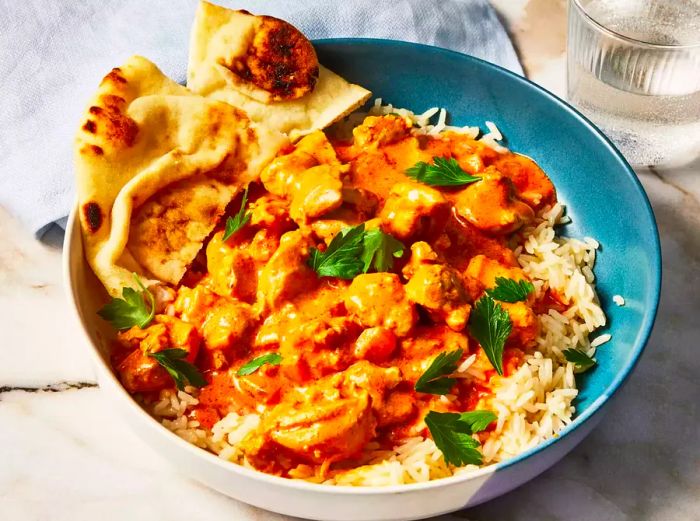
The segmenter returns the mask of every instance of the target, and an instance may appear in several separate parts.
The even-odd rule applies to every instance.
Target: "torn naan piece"
[[[124,286],[134,287],[133,271],[148,279],[177,284],[233,198],[248,183],[257,178],[260,171],[288,141],[282,134],[253,124],[243,112],[228,104],[196,95],[164,76],[156,66],[145,58],[135,56],[106,76],[88,107],[76,139],[75,157],[80,219],[87,259],[98,277],[112,296],[119,296]]]
[[[300,31],[287,22],[268,16],[256,16],[244,11],[230,10],[202,0],[197,10],[191,36],[187,86],[196,93],[226,102],[246,112],[250,119],[289,135],[293,139],[314,130],[323,129],[358,108],[371,96],[371,92],[358,85],[352,84],[319,64],[313,46]]]

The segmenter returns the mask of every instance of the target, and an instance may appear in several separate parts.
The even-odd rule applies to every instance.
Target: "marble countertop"
[[[60,236],[49,237],[48,244],[40,244],[0,207],[0,328],[0,519],[7,521],[161,519],[194,521],[215,519],[279,521],[287,518],[250,507],[212,491],[177,473],[109,412],[97,386],[86,353],[65,307],[61,277]],[[700,411],[698,405],[700,381],[692,369],[700,367],[697,353],[700,323],[700,162],[679,170],[639,170],[639,176],[652,201],[661,233],[664,260],[662,300],[655,329],[642,361],[598,428],[573,452],[547,472],[516,491],[477,508],[446,516],[440,520],[559,521],[688,521],[700,518]],[[564,92],[565,0],[493,0],[514,38],[529,77],[561,96]]]

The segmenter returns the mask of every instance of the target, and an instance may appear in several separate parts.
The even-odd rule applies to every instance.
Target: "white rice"
[[[538,316],[540,331],[534,352],[526,356],[521,366],[507,377],[493,376],[489,382],[485,377],[491,365],[482,353],[471,354],[459,367],[455,377],[490,385],[494,392],[477,407],[494,411],[497,417],[495,430],[480,435],[484,465],[497,463],[525,451],[554,436],[572,421],[575,411],[573,401],[578,394],[573,365],[564,358],[563,351],[570,348],[581,349],[593,358],[597,347],[612,339],[608,333],[591,340],[588,336],[607,322],[595,291],[593,269],[599,244],[592,238],[576,239],[556,236],[555,226],[570,221],[564,214],[564,207],[558,203],[541,211],[536,220],[518,234],[513,245],[518,262],[533,283],[538,297],[550,289],[569,306],[561,313],[553,309]],[[381,486],[421,482],[476,470],[478,466],[470,465],[459,468],[447,464],[432,439],[417,436],[404,440],[392,450],[383,450],[375,443],[369,444],[356,468],[319,477],[311,466],[301,466],[294,471],[292,477],[325,484],[364,486]],[[166,427],[191,443],[207,449],[232,462],[248,465],[243,455],[236,445],[259,424],[259,415],[230,413],[213,426],[210,433],[185,416],[187,410],[197,403],[194,387],[184,392],[163,391],[159,401],[147,408]],[[412,121],[420,132],[433,133],[448,130],[463,132],[476,137],[480,131],[477,127],[449,127],[444,109],[433,108],[420,115],[382,103],[378,99],[369,114],[395,113]],[[488,133],[481,138],[487,145],[502,148],[497,142],[503,137],[492,122],[486,122]],[[350,115],[358,124],[365,117]],[[448,395],[441,398],[447,402],[456,398]],[[425,425],[418,425],[416,432],[421,432]],[[434,126],[429,120],[438,115]],[[620,305],[622,297],[613,300]]]

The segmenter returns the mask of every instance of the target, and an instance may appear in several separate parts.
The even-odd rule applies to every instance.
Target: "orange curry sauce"
[[[498,278],[527,279],[507,245],[516,230],[534,218],[536,212],[557,199],[552,183],[531,159],[508,152],[499,153],[464,135],[448,132],[436,136],[416,135],[401,116],[368,117],[348,141],[331,141],[320,130],[301,139],[268,166],[250,192],[250,222],[225,242],[222,229],[212,235],[198,269],[194,266],[149,327],[122,332],[113,362],[128,392],[156,396],[160,390],[174,387],[171,378],[147,353],[168,348],[184,348],[208,381],[190,415],[207,429],[228,413],[261,413],[261,425],[240,444],[250,464],[266,472],[288,477],[298,465],[350,465],[370,441],[389,447],[408,436],[429,435],[422,418],[429,410],[458,412],[487,407],[491,390],[459,377],[448,398],[414,391],[415,382],[439,353],[463,348],[463,360],[476,352],[474,367],[491,376],[496,373],[467,328],[471,307]],[[349,280],[319,277],[307,264],[311,246],[322,250],[341,229],[364,222],[367,230],[377,226],[403,243],[406,249],[390,273],[366,273]],[[549,293],[543,303],[532,295],[524,302],[501,304],[510,316],[513,328],[504,353],[505,374],[514,371],[539,334],[536,312],[562,305]],[[465,171],[483,179],[466,187],[436,188],[413,181],[403,173],[420,160],[430,163],[435,156],[454,158]],[[249,376],[236,376],[237,369],[253,358],[272,351],[282,355],[280,366],[265,365]]]

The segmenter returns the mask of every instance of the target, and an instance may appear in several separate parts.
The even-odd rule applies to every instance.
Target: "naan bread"
[[[111,295],[118,296],[124,286],[135,286],[131,272],[172,284],[178,283],[231,200],[242,187],[257,177],[261,169],[288,140],[281,134],[251,123],[244,113],[228,104],[196,95],[164,76],[156,66],[145,58],[135,56],[106,76],[88,107],[77,136],[75,157],[81,222],[87,258],[91,266]]]
[[[293,138],[311,131],[324,128],[356,109],[370,97],[371,92],[358,85],[351,84],[329,70],[319,65],[311,43],[295,28],[287,22],[268,16],[255,16],[245,11],[235,11],[201,1],[196,14],[191,37],[187,87],[196,93],[226,102],[246,112],[250,119],[287,134]]]

